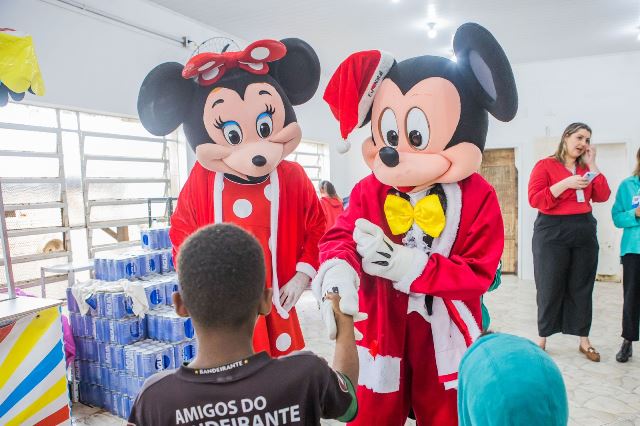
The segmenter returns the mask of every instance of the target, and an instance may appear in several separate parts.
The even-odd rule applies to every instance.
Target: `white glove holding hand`
[[[358,312],[359,306],[358,290],[359,284],[359,278],[355,270],[344,260],[333,259],[324,264],[319,270],[318,274],[312,283],[312,289],[316,298],[321,305],[321,313],[328,335],[331,340],[335,340],[337,333],[337,328],[333,309],[332,302],[324,297],[328,293],[336,293],[340,295],[339,309],[343,313],[354,317],[354,322],[361,321],[367,318],[366,314]],[[362,335],[356,330],[356,340],[362,339]]]
[[[304,291],[308,286],[310,280],[309,276],[302,272],[297,272],[292,279],[285,284],[280,290],[280,303],[284,310],[288,312],[294,307]]]
[[[356,219],[353,238],[357,245],[356,249],[362,257],[362,268],[367,274],[384,278],[391,280],[397,290],[408,293],[410,284],[422,271],[428,259],[428,255],[418,249],[406,247],[392,242],[384,233],[380,227],[365,219]]]

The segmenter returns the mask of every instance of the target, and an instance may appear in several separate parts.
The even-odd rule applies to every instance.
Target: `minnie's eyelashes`
[[[221,117],[218,117],[214,122],[214,126],[218,129],[222,129],[222,128],[226,122],[222,120]]]
[[[264,111],[272,115],[275,113],[275,109],[272,105],[266,104],[265,105],[266,110]]]

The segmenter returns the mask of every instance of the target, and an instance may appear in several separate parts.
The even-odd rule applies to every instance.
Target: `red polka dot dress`
[[[222,216],[223,222],[236,224],[255,236],[263,248],[265,260],[267,287],[272,287],[273,273],[272,268],[270,243],[271,231],[271,197],[272,191],[270,179],[258,184],[241,184],[225,178],[222,194],[223,207]],[[268,316],[259,316],[254,333],[254,351],[266,351],[273,356],[279,356],[304,347],[304,341],[295,309],[291,308],[288,319],[282,318],[275,308]],[[286,283],[280,283],[281,287]]]

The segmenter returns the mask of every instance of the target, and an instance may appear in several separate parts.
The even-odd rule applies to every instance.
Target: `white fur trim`
[[[458,379],[447,382],[444,383],[445,390],[453,389],[457,389],[458,385]]]
[[[270,229],[271,237],[272,283],[273,295],[272,300],[278,314],[284,319],[289,319],[289,314],[282,306],[280,302],[280,287],[278,277],[277,268],[278,264],[277,259],[278,231],[279,197],[279,182],[278,169],[276,168],[270,173],[271,194]]]
[[[431,317],[431,324],[435,355],[437,368],[439,376],[445,376],[458,372],[459,363],[467,349],[466,343],[462,333],[453,321],[450,316],[442,298],[438,297],[433,297],[433,314]]]
[[[368,348],[357,345],[359,361],[359,373],[358,384],[366,387],[374,392],[383,394],[387,393],[398,392],[400,385],[400,372],[401,358],[389,356],[376,355],[374,358],[369,352]]]
[[[312,291],[317,301],[320,302],[322,301],[322,286],[326,272],[331,268],[338,264],[342,264],[352,270],[355,276],[358,277],[357,273],[351,266],[348,262],[342,259],[336,258],[332,258],[322,263],[319,268],[316,275],[312,281],[311,286]],[[358,286],[359,282],[356,282],[356,289]]]
[[[413,256],[411,269],[407,271],[401,280],[397,282],[393,283],[395,289],[409,295],[411,285],[423,272],[425,268],[429,258],[427,254],[417,249],[409,249],[413,251]]]
[[[458,183],[446,183],[441,184],[445,194],[447,202],[447,206],[445,214],[446,218],[446,224],[444,229],[440,236],[433,241],[432,248],[432,253],[437,253],[448,258],[457,236],[460,220],[462,205],[462,194]]]
[[[305,262],[298,262],[296,265],[296,270],[297,272],[301,272],[307,275],[311,279],[312,279],[316,276],[317,272],[311,265]]]
[[[431,322],[430,317],[427,311],[425,304],[425,295],[423,294],[415,293],[411,292],[409,294],[407,314],[415,312],[422,316],[427,322]]]
[[[459,300],[451,300],[458,311],[462,320],[463,320],[466,325],[472,340],[475,341],[481,333],[481,330],[475,318],[472,314],[470,310],[464,302]]]
[[[371,78],[367,85],[366,89],[359,101],[358,106],[358,120],[357,127],[361,126],[366,118],[374,100],[375,95],[380,87],[384,78],[387,74],[393,65],[395,59],[388,53],[380,50],[380,61]]]
[[[224,183],[224,174],[216,172],[214,179],[214,224],[222,223],[222,214],[223,210],[222,203],[222,194]]]

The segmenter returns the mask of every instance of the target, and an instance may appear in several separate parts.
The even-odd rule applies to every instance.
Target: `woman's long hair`
[[[334,186],[331,182],[324,180],[320,182],[320,190],[325,192],[330,198],[333,198],[341,201],[341,198],[338,196]]]
[[[636,155],[637,162],[636,167],[634,171],[634,175],[640,177],[640,148],[639,148]]]
[[[561,138],[557,149],[553,156],[555,158],[563,164],[565,164],[567,149],[565,139],[578,131],[582,129],[586,130],[592,135],[592,130],[586,123],[577,122],[569,125],[564,131]],[[584,166],[584,161],[581,155],[577,160],[577,164],[580,166]]]

